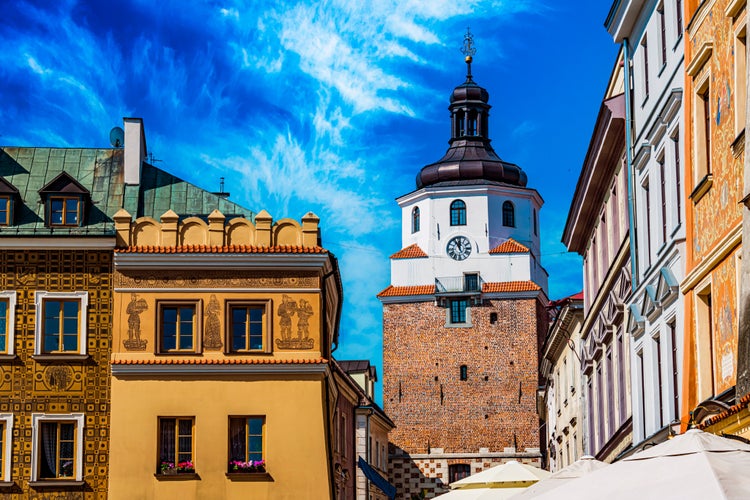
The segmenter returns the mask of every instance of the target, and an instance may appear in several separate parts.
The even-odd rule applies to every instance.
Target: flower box
[[[265,460],[255,461],[244,461],[234,460],[229,462],[229,473],[265,473]]]

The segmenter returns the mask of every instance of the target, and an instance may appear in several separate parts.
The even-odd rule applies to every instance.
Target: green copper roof
[[[228,216],[241,216],[252,220],[255,216],[252,212],[224,198],[211,193],[149,164],[143,164],[140,186],[126,186],[123,181],[123,149],[82,149],[3,147],[0,151],[0,175],[18,189],[20,197],[14,208],[14,225],[0,227],[0,236],[70,236],[74,235],[109,236],[114,234],[114,225],[112,217],[122,207],[135,217],[147,216],[158,220],[169,208],[182,217],[193,216],[206,216],[215,209]],[[64,171],[90,193],[91,201],[82,227],[46,227],[45,222],[45,209],[39,190]]]

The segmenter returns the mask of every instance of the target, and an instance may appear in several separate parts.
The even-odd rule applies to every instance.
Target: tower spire
[[[476,52],[476,48],[474,44],[473,36],[470,30],[470,27],[467,27],[467,30],[464,36],[463,44],[461,48],[461,52],[465,57],[465,61],[467,65],[467,82],[473,82],[471,71],[471,64],[473,60],[473,56]]]

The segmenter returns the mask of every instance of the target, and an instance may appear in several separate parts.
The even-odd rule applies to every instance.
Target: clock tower
[[[425,492],[428,498],[448,490],[449,483],[511,459],[540,465],[539,420],[536,411],[538,351],[547,329],[547,274],[541,264],[538,215],[543,202],[537,190],[527,187],[527,176],[519,166],[499,158],[489,139],[489,93],[474,81],[470,70],[474,51],[470,32],[464,40],[467,68],[466,81],[454,89],[450,97],[451,136],[446,154],[439,160],[422,168],[416,177],[416,190],[397,198],[402,220],[402,249],[391,255],[391,284],[377,296],[383,304],[383,354],[384,408],[396,425],[390,436],[390,480],[397,486],[400,499]]]

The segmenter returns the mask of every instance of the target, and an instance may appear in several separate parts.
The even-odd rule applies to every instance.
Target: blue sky
[[[143,117],[149,149],[158,161],[154,164],[206,189],[217,190],[222,176],[233,200],[257,212],[265,208],[273,217],[300,217],[309,210],[321,217],[323,244],[340,259],[345,298],[338,359],[368,358],[381,368],[381,306],[375,295],[389,284],[389,255],[400,248],[400,215],[394,198],[413,190],[418,169],[442,157],[449,137],[448,95],[465,77],[465,64],[459,50],[467,25],[475,36],[474,78],[491,93],[490,136],[500,157],[520,165],[546,202],[541,214],[542,261],[550,275],[550,298],[559,298],[581,290],[581,263],[577,257],[566,253],[560,240],[569,205],[617,49],[602,26],[610,4],[599,0],[562,1],[552,0],[412,0],[292,2],[263,1],[102,1],[1,2],[0,47],[0,144],[16,146],[107,147],[109,129],[122,125],[122,116]]]

